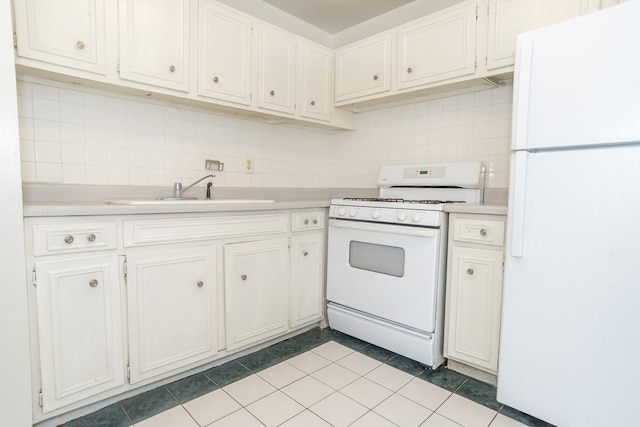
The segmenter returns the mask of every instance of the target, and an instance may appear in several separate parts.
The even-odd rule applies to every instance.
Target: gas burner
[[[416,200],[397,198],[344,198],[344,200],[370,202],[400,203],[423,204],[434,204],[457,203],[467,203],[464,201],[434,200]]]

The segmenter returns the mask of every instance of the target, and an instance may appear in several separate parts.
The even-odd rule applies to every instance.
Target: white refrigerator
[[[497,400],[560,427],[640,426],[640,0],[636,0],[519,36],[515,68],[511,173]]]

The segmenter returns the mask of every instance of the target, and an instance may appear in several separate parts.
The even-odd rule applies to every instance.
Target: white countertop
[[[453,203],[445,205],[445,212],[450,213],[463,213],[480,214],[503,215],[507,215],[507,205],[500,203],[485,203],[481,204],[469,203]]]

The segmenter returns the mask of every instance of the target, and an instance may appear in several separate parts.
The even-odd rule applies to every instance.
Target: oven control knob
[[[349,214],[351,217],[355,217],[357,214],[357,210],[355,209],[351,209],[349,213]]]
[[[415,222],[420,222],[422,218],[422,217],[421,213],[417,212],[415,212],[412,216],[412,221]]]
[[[407,218],[407,214],[403,211],[399,211],[397,217],[399,221],[405,221]]]
[[[379,219],[381,217],[381,213],[380,210],[376,209],[372,211],[371,215],[373,219]]]
[[[346,213],[346,209],[344,207],[340,207],[338,210],[338,215],[340,216],[344,216]]]

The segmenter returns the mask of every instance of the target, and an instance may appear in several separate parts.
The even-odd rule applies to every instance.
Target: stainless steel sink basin
[[[137,205],[168,205],[191,204],[239,204],[262,203],[273,203],[275,200],[265,199],[214,199],[210,200],[204,199],[167,199],[163,200],[151,199],[140,199],[128,200],[125,199],[121,200],[106,200],[105,203],[112,204]]]

